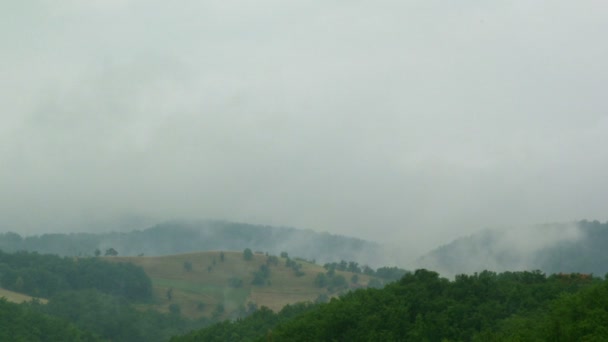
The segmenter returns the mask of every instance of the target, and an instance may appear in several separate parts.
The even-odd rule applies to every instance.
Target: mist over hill
[[[12,232],[0,234],[0,249],[10,252],[21,250],[33,251],[63,255],[92,255],[98,248],[102,253],[111,247],[117,250],[119,255],[130,256],[143,254],[147,256],[158,256],[198,251],[221,250],[231,250],[238,251],[246,248],[278,255],[281,251],[287,251],[294,256],[315,260],[320,263],[344,260],[357,262],[375,267],[389,265],[393,265],[394,261],[380,244],[355,238],[292,228],[278,227],[219,221],[179,222],[175,221],[159,224],[144,230],[136,230],[129,232],[50,234],[37,235],[24,237]]]
[[[559,224],[549,224],[517,229],[488,230],[455,240],[434,250],[415,261],[417,266],[436,270],[445,275],[452,275],[464,273],[468,274],[485,270],[500,271],[531,270],[540,270],[547,273],[569,273],[573,272],[584,273],[591,273],[602,276],[608,272],[608,253],[606,249],[608,241],[608,223],[584,220],[579,222]]]
[[[127,232],[48,234],[27,236],[23,237],[11,232],[0,234],[0,249],[9,252],[24,250],[68,256],[93,255],[97,249],[102,253],[113,247],[121,256],[158,256],[201,251],[223,250],[228,251],[241,251],[246,248],[278,255],[284,250],[293,256],[314,260],[318,263],[335,262],[342,260],[353,261],[374,267],[397,266],[410,269],[421,268],[435,270],[446,276],[490,270],[495,271],[540,270],[547,273],[571,272],[590,273],[602,275],[608,272],[608,254],[605,248],[608,243],[608,223],[589,221],[549,224],[513,229],[490,229],[458,239],[439,247],[411,262],[385,245],[351,237],[285,227],[278,227],[221,221],[200,221],[196,222],[174,221],[156,225],[146,229]]]

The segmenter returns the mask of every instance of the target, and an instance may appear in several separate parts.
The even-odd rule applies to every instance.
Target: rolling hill
[[[219,316],[227,318],[240,316],[254,305],[258,307],[265,306],[274,310],[279,310],[287,304],[305,301],[314,301],[321,296],[334,296],[347,289],[365,287],[373,277],[359,273],[357,284],[352,284],[351,279],[355,273],[343,271],[335,271],[336,276],[343,276],[346,281],[346,287],[337,287],[330,292],[326,287],[315,286],[315,279],[319,273],[328,272],[322,266],[300,259],[289,259],[300,266],[302,274],[298,276],[292,267],[286,266],[287,258],[276,257],[276,264],[268,261],[273,258],[261,253],[254,253],[251,260],[245,260],[242,252],[209,251],[166,256],[103,257],[110,262],[128,262],[142,267],[153,283],[154,303],[140,305],[141,309],[152,308],[162,312],[169,312],[172,304],[178,306],[182,315],[191,318]],[[270,273],[261,285],[253,285],[254,275],[264,265],[268,267]]]
[[[265,251],[277,255],[288,250],[290,254],[323,263],[344,260],[355,261],[377,267],[395,264],[394,261],[380,244],[355,238],[308,230],[221,221],[203,221],[191,222],[178,221],[159,224],[148,229],[126,232],[51,234],[34,235],[23,237],[13,232],[0,233],[0,249],[6,252],[27,251],[34,251],[44,254],[55,254],[63,256],[92,256],[97,249],[103,252],[112,247],[122,256],[136,256],[142,254],[149,256],[169,255],[202,251],[225,250],[240,251],[246,248]]]

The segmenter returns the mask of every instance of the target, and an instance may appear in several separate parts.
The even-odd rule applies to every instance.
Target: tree
[[[260,272],[255,272],[254,275],[254,277],[251,283],[251,284],[259,286],[263,286],[266,282],[265,278],[263,276]]]
[[[358,264],[357,262],[352,261],[350,262],[349,262],[347,267],[347,271],[355,273],[361,273],[361,269]]]
[[[323,273],[318,273],[316,277],[314,282],[316,287],[322,288],[326,286],[328,282],[327,276]]]
[[[191,272],[193,268],[192,264],[193,263],[189,261],[185,261],[183,265],[185,271],[186,270],[187,272]]]
[[[332,277],[330,286],[336,288],[343,287],[347,285],[347,282],[343,275],[337,275],[333,277]]]
[[[266,261],[267,265],[271,265],[278,266],[279,260],[276,256],[268,256]]]
[[[220,254],[220,261],[223,262],[225,261],[225,256],[223,251],[221,251]]]
[[[252,284],[260,286],[262,286],[267,283],[267,280],[270,276],[270,269],[267,265],[263,264],[264,265],[261,265],[259,270],[260,271],[254,272],[254,280],[253,278]]]
[[[356,274],[355,274],[351,277],[351,281],[353,284],[357,284],[359,279],[358,275]]]
[[[106,256],[117,256],[118,254],[118,253],[114,248],[110,248],[106,250],[105,255]]]
[[[101,255],[101,251],[97,248],[98,249],[95,249],[94,253],[95,257],[99,257]]]
[[[253,258],[253,254],[250,248],[246,248],[243,253],[243,256],[245,260],[252,260]]]
[[[239,278],[235,277],[229,279],[229,285],[234,288],[241,288],[243,284],[243,280]]]

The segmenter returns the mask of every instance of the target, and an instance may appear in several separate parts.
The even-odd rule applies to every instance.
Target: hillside
[[[228,252],[212,251],[154,257],[107,257],[103,259],[114,262],[129,262],[142,267],[152,280],[154,297],[154,304],[141,305],[142,308],[151,307],[162,312],[169,312],[171,304],[177,304],[182,315],[192,318],[205,317],[238,317],[252,310],[253,306],[258,307],[264,306],[277,311],[287,304],[305,301],[315,301],[321,296],[333,296],[347,289],[367,286],[370,280],[374,278],[364,274],[358,274],[357,284],[352,284],[351,279],[355,273],[343,271],[335,271],[336,276],[343,276],[347,286],[337,286],[329,292],[327,286],[320,287],[315,284],[315,280],[319,273],[328,272],[322,266],[299,259],[288,259],[300,266],[301,275],[297,276],[294,268],[286,266],[287,258],[281,257],[276,258],[276,263],[270,262],[273,258],[260,253],[253,253],[251,260],[245,260],[242,252]],[[269,275],[261,285],[253,285],[254,275],[263,265],[268,267]]]
[[[291,341],[509,341],[606,341],[608,334],[605,323],[608,316],[608,282],[599,278],[586,277],[576,274],[547,276],[539,272],[513,272],[497,273],[486,271],[473,275],[462,275],[451,281],[441,277],[435,272],[424,270],[416,270],[382,289],[368,289],[350,292],[331,302],[314,306],[299,305],[287,308],[279,313],[257,312],[243,320],[222,322],[213,326],[181,336],[174,337],[171,341]]]
[[[248,248],[265,251],[278,256],[283,251],[308,259],[315,259],[320,263],[344,260],[351,260],[377,267],[394,264],[394,260],[390,259],[385,250],[379,244],[355,238],[286,227],[277,227],[220,221],[179,222],[162,223],[144,230],[135,230],[128,232],[51,234],[36,235],[23,237],[18,234],[11,232],[0,234],[0,249],[10,253],[23,250],[66,256],[92,256],[96,250],[105,251],[112,247],[122,256],[136,256],[142,254],[146,256],[156,256],[195,252],[199,251],[228,250],[238,251]]]
[[[581,221],[576,223],[566,224],[549,224],[522,229],[502,230],[488,230],[466,237],[461,238],[438,248],[417,260],[417,266],[439,271],[445,275],[453,275],[463,273],[469,274],[487,269],[495,271],[532,270],[539,270],[549,273],[570,273],[574,272],[585,273],[591,273],[602,276],[608,272],[608,253],[605,248],[608,243],[608,223],[601,223],[597,221]]]
[[[5,298],[7,301],[15,303],[20,303],[32,301],[33,299],[37,299],[38,300],[42,303],[47,303],[47,299],[41,298],[37,298],[20,293],[1,288],[0,289],[0,298]]]

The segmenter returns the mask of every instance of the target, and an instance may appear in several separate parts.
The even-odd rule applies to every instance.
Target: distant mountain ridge
[[[486,270],[498,271],[539,270],[548,273],[592,273],[598,276],[602,276],[608,272],[608,223],[603,223],[583,220],[578,222],[563,224],[549,224],[532,227],[526,229],[504,230],[488,230],[455,240],[430,252],[417,260],[416,267],[422,267],[439,271],[444,275],[469,274]]]
[[[99,233],[44,234],[24,237],[12,232],[0,234],[0,249],[9,252],[24,250],[68,256],[92,255],[97,248],[103,253],[106,249],[113,248],[122,256],[133,256],[142,254],[148,256],[158,256],[200,251],[221,250],[239,251],[246,248],[278,255],[281,251],[288,251],[291,255],[309,259],[314,259],[318,262],[333,262],[343,260],[360,262],[374,267],[387,265],[381,244],[355,238],[292,228],[259,225],[221,221],[200,221],[198,222],[167,222],[140,231]]]

